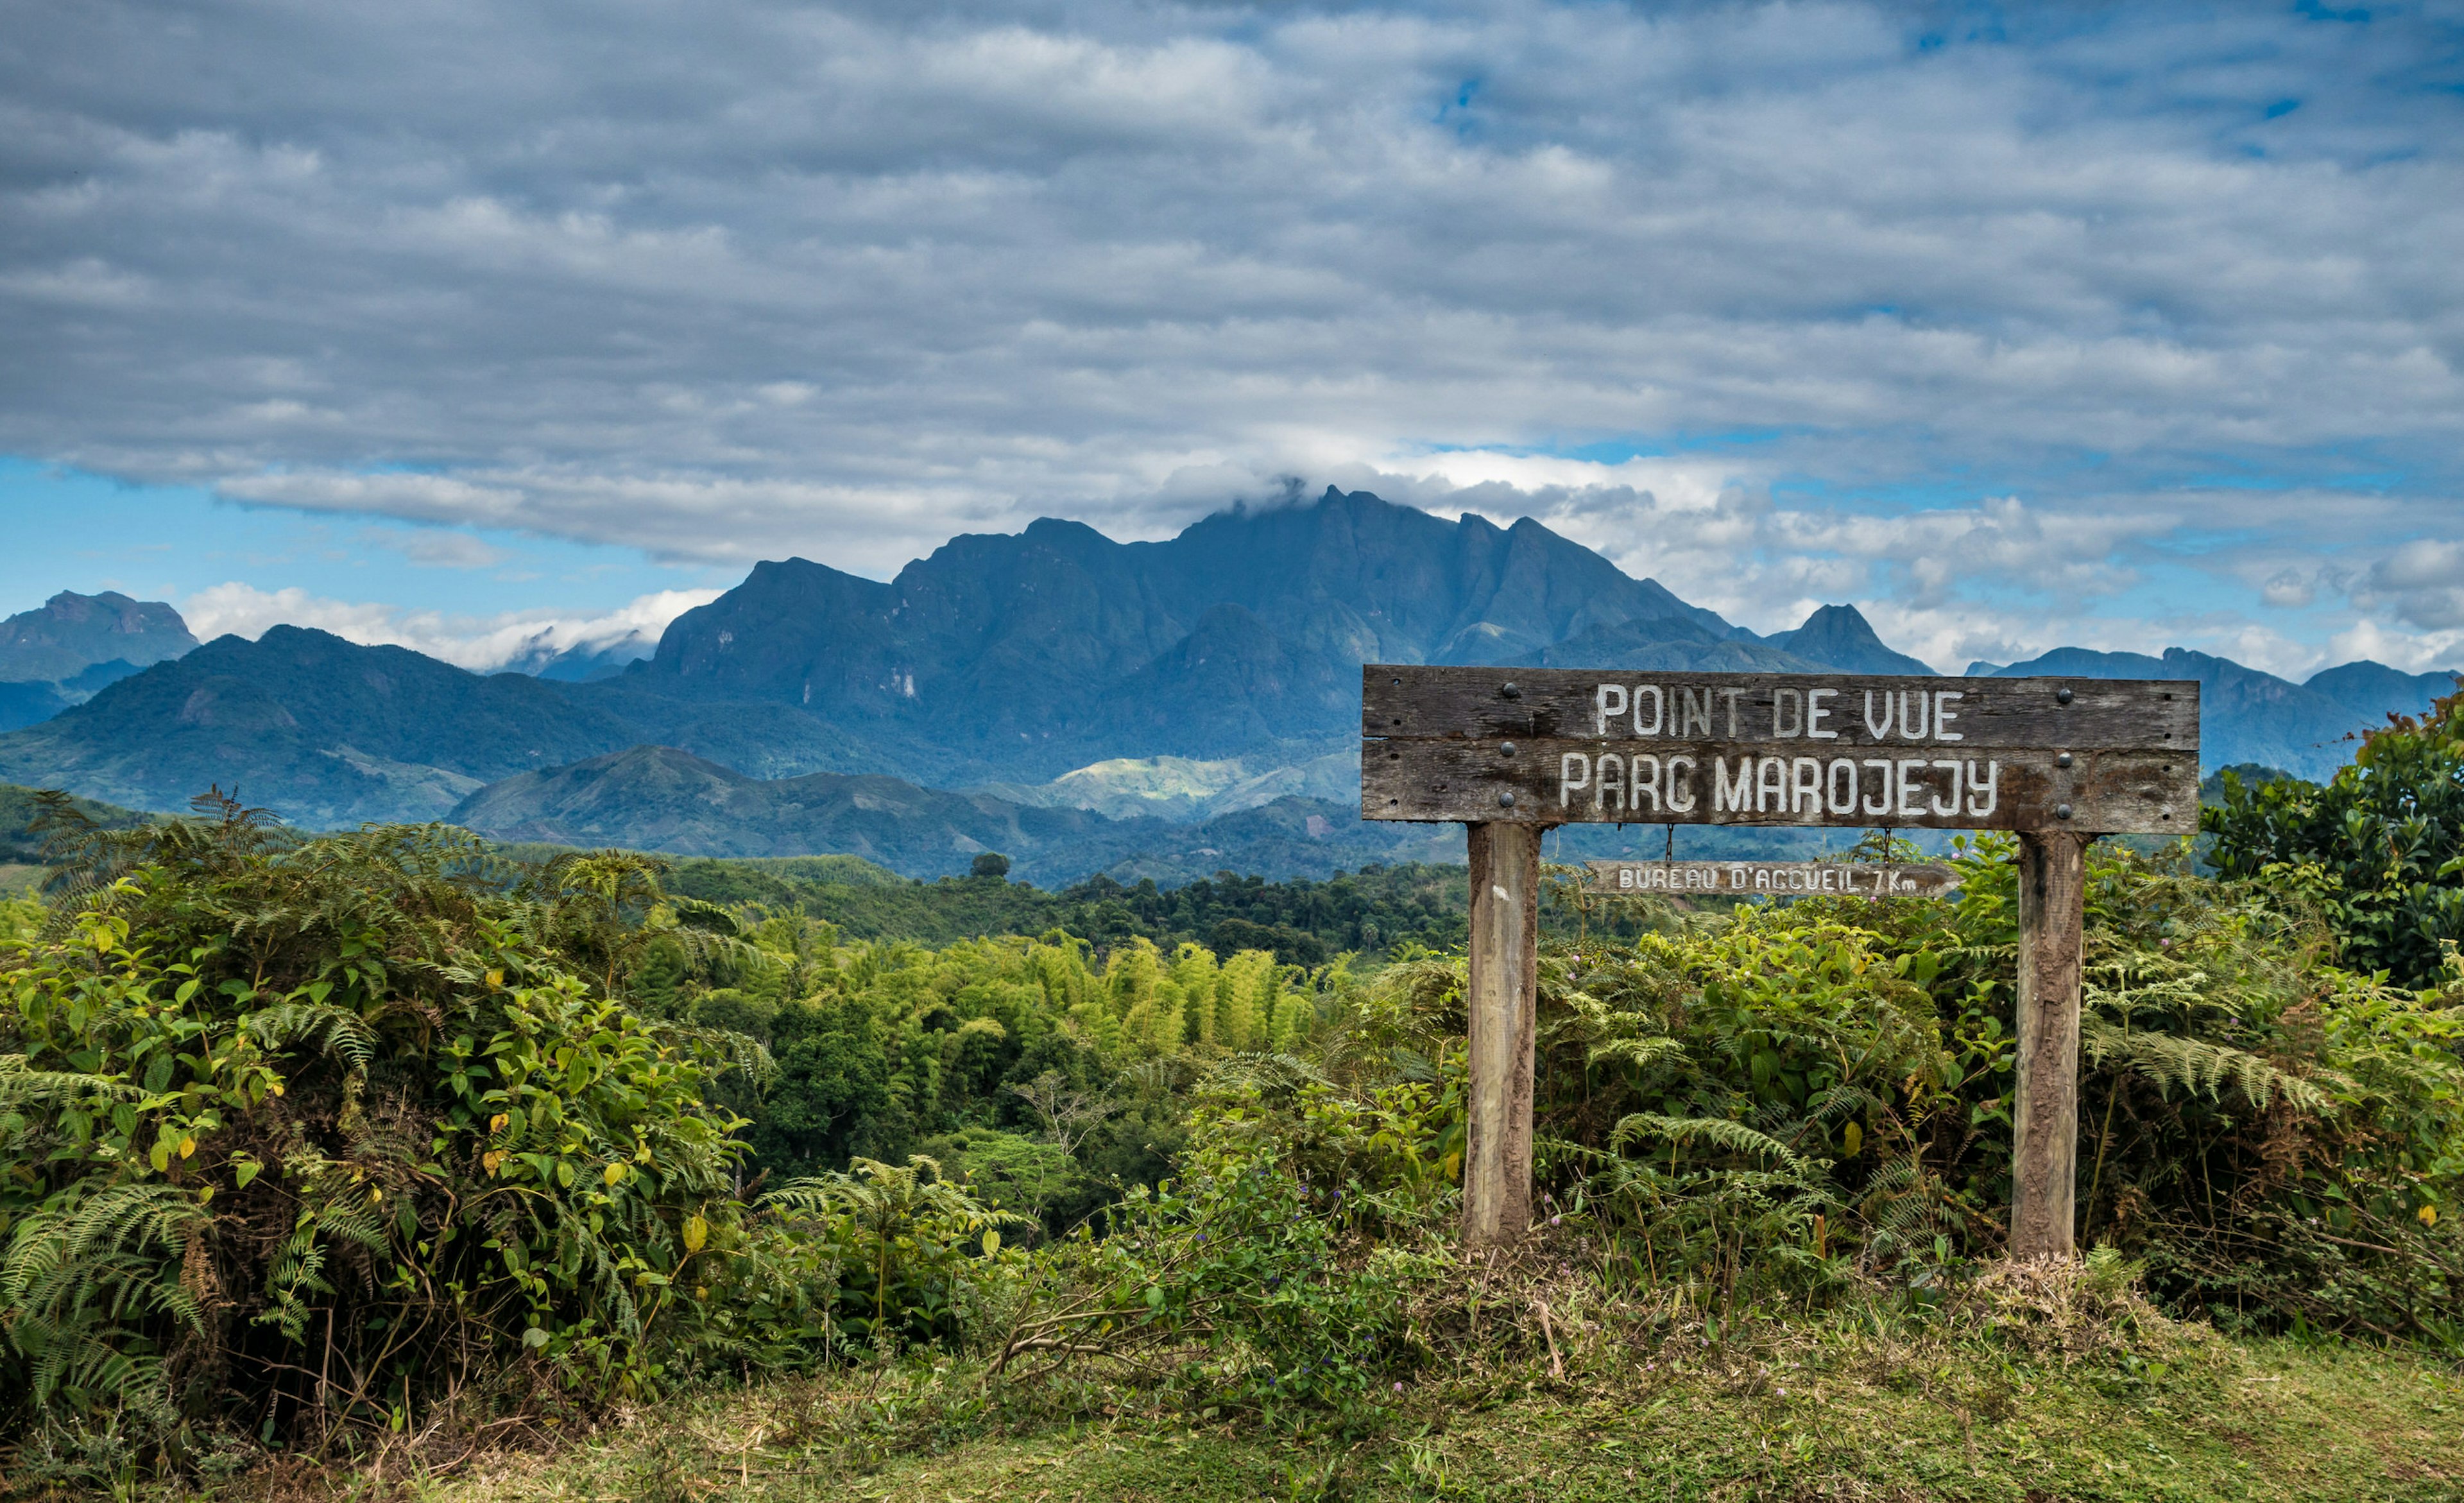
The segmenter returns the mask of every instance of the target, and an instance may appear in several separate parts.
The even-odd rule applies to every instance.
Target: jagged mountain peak
[[[737,591],[677,618],[646,669],[625,680],[682,696],[781,701],[868,735],[914,743],[929,766],[998,778],[1048,777],[1109,754],[1227,756],[1257,739],[1320,740],[1352,735],[1361,660],[1522,662],[1576,634],[1639,620],[1683,620],[1711,641],[1749,635],[1529,518],[1503,529],[1472,514],[1453,520],[1332,485],[1311,501],[1221,510],[1160,542],[1117,543],[1084,523],[1043,518],[1018,533],[957,536],[881,586],[799,560],[760,564]]]
[[[1883,643],[1860,611],[1851,604],[1819,606],[1797,629],[1770,637],[1771,645],[1842,672],[1932,675],[1936,671],[1921,660],[1893,650]]]

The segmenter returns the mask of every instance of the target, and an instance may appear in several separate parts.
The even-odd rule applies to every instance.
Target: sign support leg
[[[2085,846],[2088,836],[2061,830],[2022,832],[2018,858],[2019,931],[2017,976],[2017,1074],[2014,1120],[2013,1189],[2009,1251],[2013,1258],[2074,1255]]]
[[[1470,889],[1468,980],[1468,1091],[1462,1240],[1466,1250],[1508,1246],[1522,1238],[1530,1222],[1540,827],[1526,824],[1475,823],[1467,825]]]

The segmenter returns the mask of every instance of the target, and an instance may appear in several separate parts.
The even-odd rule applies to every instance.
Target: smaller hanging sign
[[[1589,862],[1590,876],[1584,887],[1590,893],[1750,895],[1837,895],[1868,897],[1941,897],[1958,883],[1957,873],[1945,866],[1869,863],[1736,861],[1627,861],[1596,860]]]

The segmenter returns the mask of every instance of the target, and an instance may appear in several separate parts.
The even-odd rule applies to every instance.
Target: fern
[[[344,1057],[354,1070],[365,1070],[379,1048],[378,1036],[357,1013],[330,1003],[294,998],[256,1011],[249,1016],[246,1026],[251,1036],[270,1050],[277,1050],[294,1042],[314,1041],[327,1052]]]
[[[1643,1138],[1655,1138],[1681,1144],[1706,1145],[1737,1156],[1773,1160],[1792,1172],[1802,1169],[1805,1161],[1797,1153],[1777,1138],[1733,1119],[1711,1117],[1683,1117],[1639,1112],[1625,1116],[1615,1125],[1610,1138],[1613,1147],[1625,1148]]]
[[[2231,1046],[2170,1033],[2131,1031],[2092,1015],[2081,1018],[2081,1055],[2092,1065],[2127,1071],[2154,1084],[2162,1096],[2175,1090],[2219,1101],[2228,1085],[2251,1105],[2263,1110],[2278,1099],[2304,1111],[2324,1114],[2334,1110],[2334,1099],[2315,1083],[2287,1072],[2263,1057]]]
[[[33,1395],[39,1405],[65,1390],[91,1401],[113,1395],[141,1409],[167,1406],[156,1344],[143,1329],[150,1319],[165,1316],[201,1337],[207,1322],[199,1292],[184,1282],[181,1270],[191,1238],[206,1235],[209,1221],[191,1196],[165,1184],[117,1184],[34,1211],[18,1224],[0,1271],[0,1303],[7,1309],[6,1338],[30,1362]]]

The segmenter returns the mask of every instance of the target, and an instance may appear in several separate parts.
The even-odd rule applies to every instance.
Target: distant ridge
[[[2160,656],[2067,648],[1991,671],[1993,676],[2063,675],[2089,677],[2193,679],[2201,683],[2202,765],[2211,768],[2248,762],[2280,768],[2305,778],[2322,781],[2347,761],[2360,732],[2383,721],[2389,713],[2419,714],[2437,696],[2455,691],[2453,673],[2409,674],[2374,662],[2361,661],[2323,671],[2301,685],[2221,657],[2173,647]]]
[[[0,682],[56,682],[71,679],[90,667],[118,660],[139,668],[190,652],[199,645],[175,608],[164,602],[140,602],[113,590],[91,596],[61,590],[39,608],[0,620]]]
[[[175,808],[211,783],[314,829],[456,814],[508,835],[748,853],[895,852],[911,873],[948,871],[973,842],[1072,869],[1211,873],[1209,862],[1286,876],[1377,858],[1389,831],[1362,829],[1350,801],[1363,661],[1475,662],[1638,671],[1927,673],[1926,664],[1886,646],[1854,605],[1824,605],[1794,630],[1761,638],[1526,519],[1504,529],[1475,516],[1453,520],[1331,487],[1313,500],[1218,513],[1165,542],[1118,543],[1077,522],[1040,520],[1017,535],[958,537],[882,584],[798,559],[759,564],[737,587],[671,624],[650,657],[623,668],[542,642],[532,667],[589,681],[470,673],[397,647],[361,647],[320,631],[278,626],[254,643],[231,636],[138,669],[131,658],[100,660],[23,693],[23,713],[51,718],[0,736],[0,777],[138,807]],[[2257,762],[2322,778],[2347,759],[2359,730],[2425,705],[2450,679],[2355,662],[2296,685],[2219,657],[2175,650],[2157,656],[2067,649],[1993,672],[2198,678],[2204,687],[2206,765]],[[59,634],[104,621],[70,656],[146,641],[166,653],[178,644],[155,608],[118,597],[59,597],[28,630]],[[1552,852],[1637,855],[1665,847],[1659,829],[1561,831]],[[1780,834],[1689,831],[1683,853],[1770,853]]]
[[[0,737],[0,780],[69,790],[136,807],[182,809],[189,797],[214,784],[312,828],[332,828],[363,820],[434,819],[480,785],[526,768],[567,762],[633,740],[631,729],[605,713],[573,704],[555,687],[518,674],[479,675],[399,647],[363,647],[322,631],[282,625],[253,642],[231,635],[120,681],[45,723]]]
[[[93,597],[61,590],[40,608],[0,620],[0,733],[40,723],[148,664],[183,654],[198,645],[176,610],[165,602],[139,602],[111,590]]]

